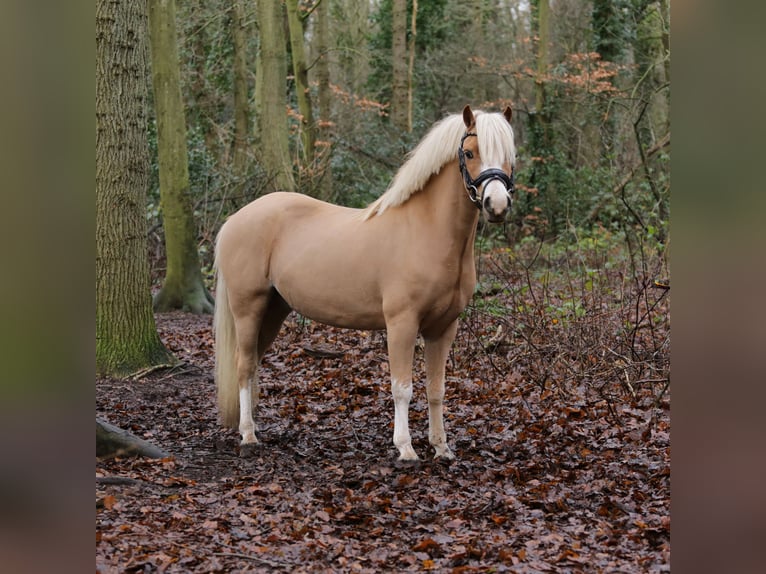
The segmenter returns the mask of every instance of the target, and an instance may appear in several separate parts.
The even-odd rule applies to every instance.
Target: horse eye
[[[468,150],[465,151],[465,156],[469,159],[473,159],[474,156],[472,151]]]

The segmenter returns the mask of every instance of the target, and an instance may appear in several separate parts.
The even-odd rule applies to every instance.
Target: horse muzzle
[[[482,195],[481,207],[485,218],[488,222],[493,223],[503,222],[512,205],[512,191],[507,188],[503,179],[499,178],[491,178],[486,181]]]

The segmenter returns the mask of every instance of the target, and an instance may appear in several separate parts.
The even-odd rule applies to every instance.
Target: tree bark
[[[282,3],[278,0],[257,0],[257,17],[261,41],[258,59],[256,87],[256,101],[258,124],[256,136],[258,140],[258,155],[269,178],[267,189],[272,190],[295,191],[295,185],[289,151],[286,90],[286,52],[284,22]]]
[[[96,209],[96,368],[98,373],[122,376],[148,366],[172,362],[173,358],[163,345],[156,330],[151,301],[145,209],[149,172],[148,144],[146,130],[146,5],[145,1],[111,0],[97,0],[96,7]]]
[[[413,81],[416,41],[416,25],[418,5],[417,0],[412,0],[412,4],[411,27],[409,45],[409,58],[407,84],[407,131],[412,133],[413,125]]]
[[[190,100],[190,106],[187,110],[191,125],[195,126],[202,132],[207,153],[217,167],[225,166],[228,161],[226,151],[220,143],[216,125],[216,99],[212,82],[207,70],[206,48],[210,43],[209,34],[206,27],[205,13],[201,10],[196,10],[185,8],[190,20],[184,23],[187,30],[197,28],[199,32],[186,39],[187,48],[193,55],[188,86]]]
[[[549,0],[537,0],[537,32],[538,40],[537,63],[537,78],[535,84],[535,112],[542,115],[545,105],[545,76],[547,75],[548,59],[548,47],[550,39],[550,13]]]
[[[170,456],[167,452],[148,442],[136,436],[131,433],[102,420],[96,417],[96,457],[117,456],[144,456],[152,458],[164,458]]]
[[[370,60],[370,53],[367,47],[367,39],[370,33],[371,3],[357,0],[332,0],[332,12],[328,16],[333,34],[332,42],[333,74],[334,82],[352,95],[352,102],[358,96],[366,93],[365,86],[371,73]],[[352,130],[359,121],[355,113],[340,113],[335,117],[337,134]]]
[[[668,0],[660,0],[660,14],[664,24],[662,27],[661,39],[663,47],[663,64],[665,77],[665,81],[669,84],[671,71],[670,60],[670,41],[669,37],[670,27],[670,13]]]
[[[306,165],[310,165],[314,161],[315,151],[316,129],[313,116],[312,101],[308,81],[308,76],[305,52],[303,19],[298,9],[298,0],[286,0],[289,33],[292,56],[292,64],[295,81],[295,89],[298,108],[301,118],[301,139],[303,150],[303,160]]]
[[[157,119],[160,192],[167,262],[166,275],[162,287],[154,299],[154,310],[167,311],[178,309],[195,313],[213,313],[213,299],[204,285],[201,273],[189,181],[185,118],[181,90],[175,19],[175,0],[149,0],[149,22],[155,110]]]
[[[248,152],[249,113],[247,75],[247,45],[248,29],[246,19],[245,0],[234,0],[233,4],[232,31],[232,39],[234,48],[233,63],[234,121],[235,130],[233,148],[233,168],[236,176],[243,178],[246,174],[249,161]]]
[[[323,0],[316,10],[316,46],[317,58],[315,75],[318,87],[319,121],[317,135],[321,142],[321,146],[315,144],[315,149],[318,153],[322,170],[318,194],[319,198],[329,202],[332,198],[333,192],[333,179],[330,158],[333,133],[332,110],[332,97],[330,89],[330,64],[329,52],[330,40],[328,28],[329,14],[329,1]]]
[[[621,41],[619,30],[623,28],[621,10],[614,0],[594,0],[591,18],[591,27],[594,40],[594,49],[603,62],[620,62],[626,49],[625,42]],[[598,127],[601,141],[598,160],[602,161],[614,154],[619,154],[619,150],[624,144],[619,141],[617,111],[608,100],[597,104],[595,108],[598,118],[602,118]],[[596,117],[594,123],[599,122]],[[614,78],[609,81],[614,83]]]
[[[407,47],[407,0],[393,0],[392,15],[392,86],[391,109],[390,115],[393,125],[402,130],[407,130],[407,102],[408,98],[407,91],[408,68]]]

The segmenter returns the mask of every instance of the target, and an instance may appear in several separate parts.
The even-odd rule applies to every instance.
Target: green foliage
[[[521,191],[516,203],[516,220],[520,227],[522,236],[533,235],[540,238],[561,237],[568,229],[573,228],[589,233],[598,228],[604,228],[614,232],[622,230],[627,226],[642,231],[648,236],[659,238],[665,236],[670,222],[662,216],[669,208],[668,156],[659,156],[650,176],[656,179],[656,186],[663,191],[659,203],[655,198],[646,179],[627,183],[621,189],[613,169],[605,165],[592,165],[574,166],[563,155],[562,150],[555,150],[553,155],[539,159],[533,169],[520,172],[518,177],[523,180],[536,182],[536,186]]]
[[[594,0],[592,15],[593,41],[593,49],[600,54],[604,60],[614,62],[621,61],[632,37],[633,28],[629,24],[630,7],[634,0]]]

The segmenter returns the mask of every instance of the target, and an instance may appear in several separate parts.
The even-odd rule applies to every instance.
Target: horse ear
[[[473,113],[470,107],[470,105],[466,105],[463,110],[462,114],[463,118],[466,128],[471,129],[475,124],[475,118]]]
[[[506,106],[506,107],[503,113],[504,116],[509,123],[511,123],[512,115],[512,109],[510,106]]]

